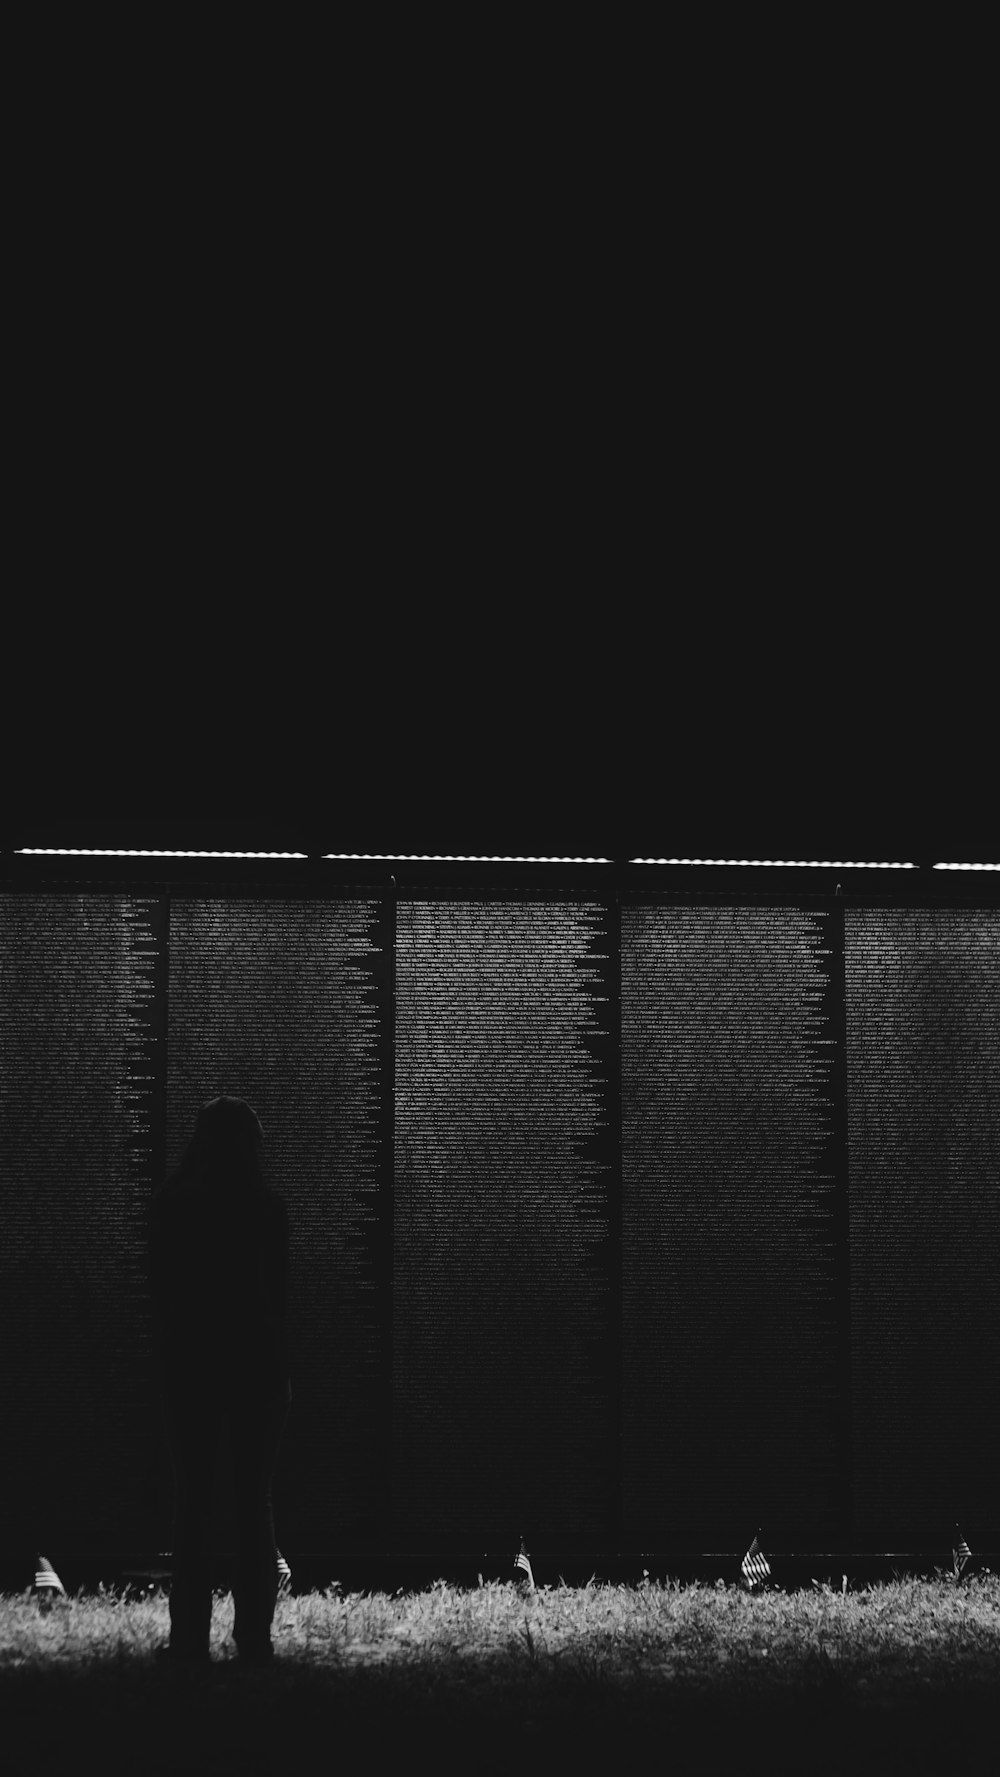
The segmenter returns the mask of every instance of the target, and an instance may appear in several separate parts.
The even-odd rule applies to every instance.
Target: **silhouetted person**
[[[234,1582],[234,1637],[241,1660],[260,1664],[272,1658],[271,1630],[278,1583],[271,1486],[279,1443],[291,1402],[286,1336],[289,1254],[288,1218],[283,1199],[264,1183],[262,1130],[253,1110],[241,1099],[220,1097],[203,1106],[183,1162],[152,1199],[149,1250],[158,1380],[174,1479],[174,1527],[169,1658],[185,1661],[208,1660],[212,1602],[214,1482],[220,1430],[227,1422],[233,1459],[237,1543]]]

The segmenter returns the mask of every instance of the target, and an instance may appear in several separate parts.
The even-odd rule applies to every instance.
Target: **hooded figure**
[[[223,1374],[277,1384],[288,1379],[286,1326],[290,1235],[283,1198],[265,1185],[263,1170],[263,1132],[253,1109],[240,1098],[218,1097],[200,1110],[194,1134],[179,1168],[152,1200],[150,1262],[157,1366],[160,1381]]]
[[[149,1249],[156,1364],[165,1433],[173,1468],[175,1514],[168,1659],[201,1662],[208,1661],[212,1607],[215,1458],[223,1422],[228,1426],[232,1457],[237,1549],[233,1589],[235,1609],[234,1638],[241,1661],[263,1663],[273,1656],[270,1633],[279,1582],[271,1489],[279,1442],[291,1401],[286,1334],[290,1233],[284,1200],[266,1185],[263,1173],[263,1135],[256,1115],[242,1099],[219,1097],[203,1106],[183,1162],[151,1202]]]

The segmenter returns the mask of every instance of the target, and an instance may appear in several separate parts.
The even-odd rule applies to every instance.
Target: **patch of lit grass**
[[[1000,1580],[987,1574],[957,1586],[949,1580],[902,1580],[845,1593],[815,1584],[809,1591],[748,1593],[740,1586],[646,1582],[636,1587],[596,1583],[523,1591],[513,1583],[486,1583],[468,1590],[439,1581],[425,1591],[344,1593],[335,1585],[320,1593],[278,1598],[272,1634],[279,1658],[347,1666],[376,1662],[405,1666],[409,1660],[541,1662],[553,1670],[576,1663],[629,1676],[646,1669],[710,1680],[752,1670],[758,1679],[763,1660],[787,1679],[807,1676],[817,1660],[856,1682],[926,1665],[971,1674],[1000,1660]],[[104,1590],[57,1601],[43,1613],[32,1592],[0,1596],[0,1670],[18,1664],[96,1661],[149,1656],[169,1635],[168,1599],[164,1591],[138,1596]],[[233,1657],[231,1594],[215,1594],[211,1652],[220,1661]]]

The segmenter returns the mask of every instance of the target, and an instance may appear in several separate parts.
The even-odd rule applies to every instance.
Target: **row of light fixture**
[[[21,847],[15,855],[60,856],[305,860],[308,855],[302,852],[187,850]],[[628,864],[697,867],[867,869],[918,869],[913,862],[868,862],[808,860],[676,858],[630,858]],[[613,861],[603,857],[493,856],[450,854],[323,854],[323,861],[354,862],[426,862],[606,865]],[[935,870],[998,871],[1000,863],[977,863],[939,862],[932,865]]]

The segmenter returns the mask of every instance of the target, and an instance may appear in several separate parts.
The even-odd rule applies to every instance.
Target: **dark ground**
[[[698,1773],[744,1770],[813,1774],[926,1773],[994,1777],[1000,1720],[1000,1674],[958,1687],[942,1672],[938,1680],[896,1678],[861,1692],[819,1676],[813,1687],[782,1687],[780,1672],[754,1688],[681,1688],[668,1681],[539,1676],[529,1669],[499,1676],[473,1664],[446,1669],[432,1659],[400,1667],[324,1668],[315,1662],[280,1655],[273,1670],[247,1672],[225,1661],[202,1673],[164,1671],[140,1655],[90,1670],[25,1668],[0,1672],[0,1716],[6,1768],[56,1773],[104,1763],[116,1773],[286,1773],[314,1764],[320,1770],[419,1768],[426,1759],[433,1772],[599,1772],[633,1760],[656,1770]]]

